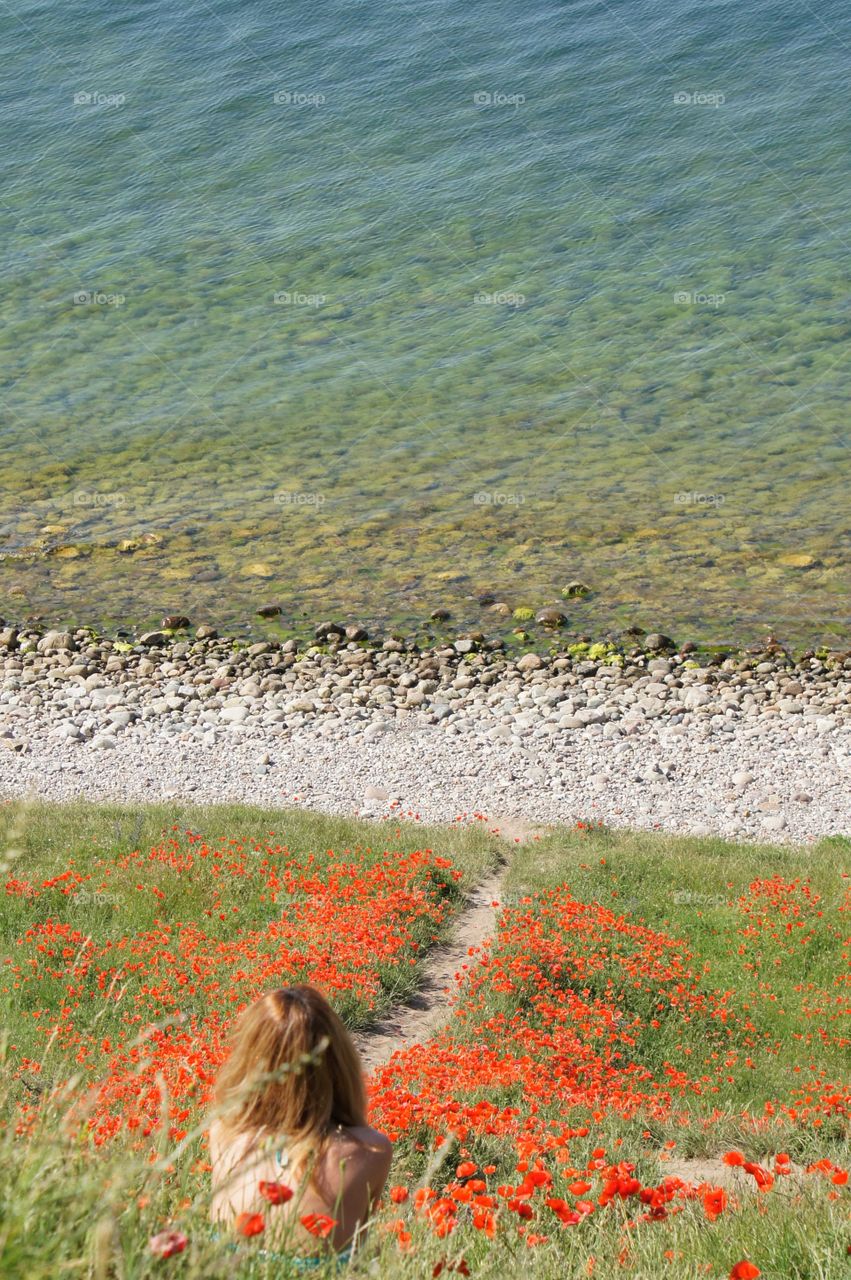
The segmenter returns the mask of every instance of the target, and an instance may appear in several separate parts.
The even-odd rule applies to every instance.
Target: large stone
[[[675,647],[675,642],[670,638],[661,633],[651,633],[644,638],[643,645],[646,651],[655,652],[666,650],[673,650]]]
[[[536,616],[536,623],[552,628],[561,627],[565,625],[567,621],[567,617],[559,609],[552,607],[541,609]]]
[[[61,651],[76,651],[76,644],[71,633],[52,630],[46,633],[37,644],[37,651],[46,654]]]
[[[519,671],[527,672],[537,670],[543,667],[543,661],[537,653],[530,652],[523,655],[517,662],[517,667]]]
[[[763,825],[766,830],[774,832],[780,832],[786,829],[787,822],[784,816],[778,812],[767,816],[763,820]]]
[[[236,705],[223,708],[220,712],[220,719],[229,723],[240,724],[244,722],[248,716],[248,708],[243,705]]]
[[[818,563],[815,557],[807,553],[795,552],[782,554],[778,558],[778,563],[786,567],[801,569],[805,569],[813,567]]]
[[[336,622],[327,621],[319,624],[315,627],[314,634],[316,640],[320,641],[327,640],[333,637],[345,638],[345,628]]]

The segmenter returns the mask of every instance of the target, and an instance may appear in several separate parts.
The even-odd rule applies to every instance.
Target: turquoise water
[[[424,4],[227,2],[11,3],[1,9],[0,224],[4,257],[0,463],[0,613],[143,623],[164,610],[234,626],[274,600],[288,621],[328,614],[409,625],[444,604],[458,622],[492,628],[482,593],[532,608],[558,599],[566,581],[584,579],[594,593],[565,610],[579,629],[638,623],[710,640],[753,639],[769,627],[792,641],[848,633],[849,605],[848,263],[847,72],[851,20],[844,4],[572,3],[436,0]]]

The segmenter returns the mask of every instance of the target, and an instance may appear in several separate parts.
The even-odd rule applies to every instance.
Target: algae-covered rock
[[[778,558],[778,563],[786,567],[798,569],[804,569],[815,567],[818,562],[814,556],[806,553],[794,552],[781,554]]]
[[[567,621],[567,617],[559,609],[552,607],[541,609],[536,616],[536,622],[549,628],[557,628],[565,625]]]

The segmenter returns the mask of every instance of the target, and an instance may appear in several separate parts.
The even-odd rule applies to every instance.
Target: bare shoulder
[[[338,1157],[361,1162],[371,1167],[382,1168],[389,1166],[393,1149],[390,1139],[382,1132],[369,1126],[353,1126],[342,1130],[336,1135],[332,1144],[336,1151]]]

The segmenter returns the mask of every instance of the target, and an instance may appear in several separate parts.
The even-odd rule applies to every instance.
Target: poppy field
[[[451,1016],[432,1041],[399,1051],[368,1079],[372,1121],[393,1137],[396,1155],[383,1206],[365,1247],[347,1267],[352,1274],[430,1276],[837,1277],[851,1270],[850,842],[837,839],[807,850],[769,849],[608,831],[579,824],[512,851],[493,938],[468,956]],[[80,809],[7,813],[1,988],[4,1013],[0,1210],[0,1271],[7,1276],[93,1275],[99,1277],[286,1275],[290,1264],[263,1255],[264,1215],[231,1241],[215,1240],[205,1219],[210,1190],[204,1113],[234,1015],[264,989],[302,980],[321,987],[351,1027],[363,1027],[414,989],[430,946],[450,929],[468,888],[501,854],[480,823],[428,831],[411,823],[378,828],[308,815],[228,811],[128,814]],[[286,1198],[277,1187],[266,1212]]]

